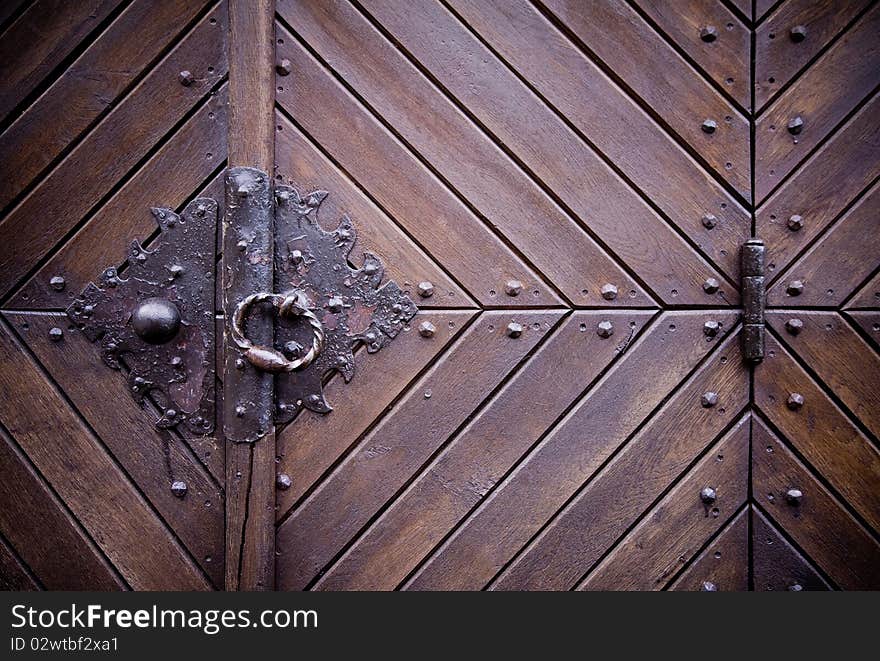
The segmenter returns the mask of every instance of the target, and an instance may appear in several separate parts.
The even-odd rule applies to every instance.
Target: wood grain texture
[[[861,288],[846,305],[846,309],[880,309],[880,271],[861,287]]]
[[[875,349],[880,351],[880,310],[869,311],[861,310],[847,312],[847,316],[851,318],[863,331],[868,340],[873,343]]]
[[[31,575],[7,541],[0,534],[0,590],[7,591],[37,591],[42,589],[35,578]]]
[[[0,418],[36,467],[66,504],[131,587],[140,590],[204,590],[212,587],[208,580],[121,469],[110,457],[97,439],[81,421],[56,389],[48,383],[44,374],[15,339],[4,321],[0,326],[0,391],[3,395]]]
[[[675,591],[706,591],[710,583],[719,591],[748,591],[749,584],[749,510],[743,510],[717,535],[685,570],[675,580],[668,589]]]
[[[754,571],[754,586],[756,591],[797,591],[799,586],[801,590],[831,590],[830,586],[798,551],[760,511],[752,509],[752,522],[753,528],[752,551]]]

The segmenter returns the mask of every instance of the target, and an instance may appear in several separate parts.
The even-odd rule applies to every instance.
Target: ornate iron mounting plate
[[[164,413],[155,425],[160,428],[170,428],[182,423],[196,435],[213,432],[215,397],[214,261],[218,205],[213,199],[199,198],[188,204],[181,215],[164,208],[151,209],[161,231],[154,249],[146,250],[135,240],[130,246],[127,268],[122,277],[113,266],[103,272],[97,284],[91,282],[67,310],[68,316],[92,342],[100,340],[104,362],[114,369],[127,368],[130,391],[140,404],[149,394]]]
[[[363,341],[369,353],[378,351],[393,339],[418,310],[412,300],[391,280],[380,287],[385,272],[380,260],[372,253],[365,253],[362,268],[352,268],[347,260],[356,242],[356,233],[350,218],[345,214],[334,231],[327,232],[320,226],[317,215],[321,203],[328,194],[324,191],[316,191],[304,196],[290,186],[278,186],[276,190],[275,249],[275,291],[303,290],[311,303],[313,311],[322,323],[325,335],[324,348],[311,365],[299,372],[279,375],[276,379],[276,421],[284,422],[291,420],[302,407],[321,413],[329,412],[331,408],[323,393],[323,382],[328,372],[338,371],[347,383],[355,375],[353,348]],[[297,357],[311,342],[311,328],[301,322],[279,318],[276,328],[276,346],[284,348],[290,357]]]

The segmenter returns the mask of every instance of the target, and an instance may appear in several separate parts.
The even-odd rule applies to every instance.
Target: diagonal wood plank
[[[134,590],[210,590],[210,583],[116,463],[110,458],[100,443],[76,416],[59,392],[48,383],[42,371],[13,337],[6,323],[0,323],[0,392],[3,396],[0,418],[37,468]],[[30,415],[33,410],[41,411],[39,416]]]
[[[578,586],[579,590],[661,590],[679,568],[693,558],[709,538],[716,534],[748,499],[749,426],[746,418],[714,446],[676,485]],[[713,487],[717,494],[715,501],[708,505],[701,500],[700,491],[707,486]]]
[[[764,362],[755,373],[755,405],[805,459],[813,465],[874,529],[880,531],[880,454],[870,441],[831,400],[773,336],[767,336]],[[803,409],[795,411],[789,409],[786,402],[792,393],[800,393],[804,399]]]
[[[880,350],[880,310],[870,311],[866,310],[847,311],[846,315],[854,321],[864,332],[868,339],[872,342],[875,349]]]
[[[406,5],[390,0],[370,0],[362,4],[396,43],[400,44],[502,144],[555,193],[608,248],[664,302],[685,304],[734,303],[737,294],[724,286],[715,294],[708,294],[702,286],[708,276],[724,280],[664,219],[603,161],[601,156],[520,80],[484,44],[440,4],[431,0],[416,0]],[[585,290],[574,301],[579,304],[603,303],[595,291]],[[629,303],[638,301],[631,289]],[[566,166],[559,167],[562,156]],[[441,32],[446,38],[436,39]]]
[[[752,510],[754,532],[752,541],[755,590],[764,591],[830,590],[831,588],[803,556],[786,540],[778,530],[759,510]]]
[[[3,474],[0,484],[0,529],[3,535],[21,554],[24,560],[47,590],[118,590],[127,588],[79,525],[22,454],[12,438],[0,428],[0,464]]]
[[[562,316],[559,311],[485,312],[464,333],[441,362],[436,364],[416,383],[396,406],[394,415],[383,420],[359,443],[357,447],[278,529],[278,547],[282,553],[278,567],[279,586],[283,589],[303,589],[345,545],[438,449],[488,393],[492,391],[543,338]],[[522,337],[509,337],[503,328],[514,319],[524,328]]]
[[[385,40],[347,0],[333,2],[304,0],[279,7],[282,16],[321,57],[398,135],[430,164],[491,226],[496,228],[570,300],[596,305],[603,302],[599,290],[605,283],[616,283],[621,290],[637,292],[631,299],[623,295],[613,302],[645,306],[654,303],[637,282],[610,259],[603,249],[485,134],[416,69],[389,41]],[[349,47],[355,41],[360,45],[356,52]]]
[[[677,478],[736,418],[748,403],[748,374],[736,353],[739,335],[735,334],[718,347],[717,352],[668,401],[606,467],[601,470],[501,574],[492,585],[493,590],[569,590],[583,576],[585,569],[594,565],[625,531]],[[712,391],[718,395],[718,404],[708,408],[700,406],[702,394]],[[688,433],[681,433],[684,425],[688,427]]]
[[[852,299],[846,303],[845,308],[849,310],[852,309],[876,309],[880,308],[880,272],[878,272],[854,295]]]
[[[752,453],[752,472],[755,497],[774,522],[778,525],[843,589],[877,589],[880,584],[880,545],[809,472],[806,468],[765,425],[762,421],[756,419],[753,428],[753,447],[767,449]],[[796,503],[785,496],[790,489],[797,489],[803,494]]]
[[[632,341],[654,315],[650,312],[587,312],[579,311],[566,318],[557,331],[551,336],[481,412],[464,428],[414,481],[406,491],[316,584],[315,589],[332,590],[394,589],[467,513],[487,496],[495,485],[556,420],[622,352],[624,344]],[[594,332],[598,322],[609,319],[619,328],[632,330],[618,343],[606,341]],[[538,399],[542,402],[540,406],[523,405]]]
[[[717,318],[727,330],[735,325],[737,314],[730,312],[687,312],[666,313],[628,347],[621,359],[539,443],[493,493],[429,559],[406,585],[406,589],[479,589],[486,585],[628,437],[682,379],[686,377],[706,354],[717,346],[717,337],[705,342],[702,330],[704,319]]]
[[[358,232],[358,243],[352,251],[353,256],[367,251],[380,255],[389,278],[394,280],[409,294],[415,297],[417,284],[425,280],[434,284],[434,295],[418,300],[420,309],[435,307],[458,307],[477,306],[470,297],[433,259],[417,246],[394,222],[361,191],[359,187],[322,154],[285,116],[278,112],[276,116],[277,129],[275,146],[276,177],[304,192],[321,189],[330,193],[321,206],[321,222],[332,228],[345,213],[351,217]]]
[[[713,588],[719,591],[747,591],[749,587],[749,512],[747,508],[734,518],[708,545],[699,555],[667,589],[675,591],[707,591]]]
[[[4,538],[0,534],[0,590],[7,591],[37,591],[42,589],[20,560],[15,552]]]

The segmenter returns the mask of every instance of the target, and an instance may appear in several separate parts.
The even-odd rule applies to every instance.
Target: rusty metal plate
[[[393,339],[418,310],[412,300],[392,280],[381,286],[385,271],[379,259],[371,253],[365,253],[363,265],[357,269],[347,261],[356,241],[356,231],[350,218],[346,214],[333,231],[325,231],[318,222],[318,210],[328,192],[316,191],[304,196],[290,186],[277,186],[276,193],[275,289],[279,292],[301,290],[309,300],[311,309],[321,322],[325,336],[323,350],[306,369],[276,376],[276,422],[288,422],[304,407],[323,414],[332,410],[323,393],[323,383],[331,372],[339,372],[347,383],[355,372],[353,349],[362,343],[370,354],[378,351]],[[312,342],[313,331],[299,318],[278,317],[275,345],[280,348],[292,359],[301,355]]]
[[[127,369],[130,392],[140,404],[149,396],[162,411],[156,427],[169,428],[182,424],[195,434],[208,434],[214,430],[215,391],[215,340],[214,317],[215,246],[218,211],[217,202],[207,197],[192,200],[180,215],[170,209],[156,208],[151,210],[162,232],[148,251],[137,240],[131,244],[125,268],[121,274],[114,266],[104,270],[97,283],[90,283],[68,308],[67,315],[93,343],[100,341],[104,363],[114,369]]]

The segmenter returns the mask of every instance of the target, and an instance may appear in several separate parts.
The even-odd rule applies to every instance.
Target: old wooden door
[[[3,313],[0,369],[2,578],[7,587],[234,589],[577,589],[780,590],[880,588],[880,345],[880,241],[877,199],[880,60],[877,2],[699,0],[672,3],[649,0],[277,0],[273,2],[37,2],[13,6],[3,18],[0,262]],[[327,373],[321,403],[303,409],[283,398],[298,373],[256,383],[234,366],[239,351],[217,333],[218,415],[209,434],[174,424],[155,427],[168,412],[160,401],[135,402],[125,375],[101,363],[101,351],[63,313],[74,297],[108,265],[123,266],[130,241],[162,243],[149,207],[183,210],[198,197],[224,201],[224,172],[235,165],[264,169],[279,191],[320,192],[318,218],[329,231],[347,214],[357,233],[354,267],[371,253],[420,309],[404,329],[375,354],[358,345],[353,379]],[[741,247],[754,236],[766,243],[764,361],[744,360]],[[280,422],[253,443],[226,443],[221,430],[247,423],[254,400]],[[239,258],[217,250],[216,327],[228,322],[220,284],[248,280]],[[318,317],[336,303],[313,301]]]

